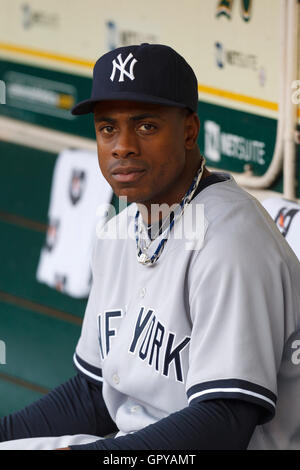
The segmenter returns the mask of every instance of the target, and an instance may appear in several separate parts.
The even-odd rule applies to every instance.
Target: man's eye
[[[111,126],[104,126],[100,128],[100,132],[104,133],[105,134],[111,134],[113,132],[114,128]]]
[[[152,124],[148,123],[144,123],[139,126],[139,129],[143,131],[153,131],[155,128],[156,127]]]

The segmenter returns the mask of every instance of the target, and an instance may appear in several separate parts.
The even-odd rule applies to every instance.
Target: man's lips
[[[145,169],[136,167],[116,167],[111,173],[113,178],[119,182],[133,182],[139,179],[143,176],[146,171]]]

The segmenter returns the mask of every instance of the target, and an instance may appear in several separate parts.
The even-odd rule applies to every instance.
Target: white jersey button
[[[132,406],[130,410],[132,413],[135,413],[141,410],[141,407],[138,405],[134,405],[136,406]]]
[[[146,293],[146,288],[144,287],[140,289],[140,297],[143,298],[145,297]]]
[[[116,374],[114,374],[112,378],[114,383],[114,384],[118,385],[120,381],[120,379],[118,375]]]

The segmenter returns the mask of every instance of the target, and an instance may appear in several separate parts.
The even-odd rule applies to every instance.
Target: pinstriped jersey
[[[197,249],[188,249],[185,232],[178,238],[172,232],[159,259],[154,266],[144,266],[137,261],[135,239],[130,234],[137,208],[136,204],[132,204],[109,222],[95,246],[93,257],[93,283],[74,359],[76,367],[91,379],[103,382],[103,396],[111,416],[120,430],[119,435],[134,432],[195,402],[221,398],[233,398],[258,404],[262,408],[261,420],[252,437],[248,448],[267,449],[300,448],[300,411],[297,403],[300,392],[300,263],[270,217],[257,200],[240,188],[231,176],[224,174],[225,181],[207,186],[191,201],[190,206],[202,205],[204,209],[205,225],[204,239]],[[182,218],[188,217],[184,211]]]

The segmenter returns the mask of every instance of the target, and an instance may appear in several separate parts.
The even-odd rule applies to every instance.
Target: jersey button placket
[[[140,298],[144,298],[146,295],[146,289],[147,288],[143,287],[139,290],[139,294]]]
[[[114,373],[112,377],[113,381],[114,384],[117,385],[120,383],[120,379],[118,375],[119,374]]]

